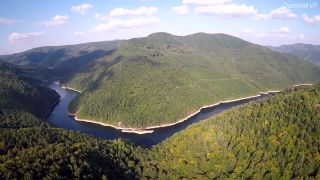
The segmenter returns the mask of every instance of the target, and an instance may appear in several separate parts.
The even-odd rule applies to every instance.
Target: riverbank
[[[46,112],[44,116],[41,118],[46,119],[51,112],[52,112],[55,107],[60,101],[60,94],[59,97],[52,105],[52,107],[47,111],[49,112]]]
[[[271,93],[276,93],[281,91],[269,91],[267,92],[260,92],[260,94],[259,95],[243,97],[243,98],[234,99],[232,100],[220,101],[217,103],[209,105],[207,105],[200,107],[197,111],[182,119],[174,123],[165,124],[161,125],[147,127],[144,129],[155,129],[167,127],[176,125],[177,124],[181,123],[191,118],[199,113],[203,110],[208,108],[212,108],[221,104],[227,103],[238,102],[236,101],[246,100],[254,98],[261,97],[261,94],[267,95]]]
[[[229,103],[244,100],[253,99],[251,98],[261,97],[262,93],[263,95],[267,95],[273,93],[278,93],[282,91],[280,90],[270,90],[272,91],[263,92],[259,92],[259,94],[254,96],[249,96],[241,98],[230,100],[223,101],[219,101],[219,102],[214,104],[208,105],[203,106],[197,110],[197,111],[182,119],[174,123],[165,124],[161,125],[146,127],[145,129],[149,130],[153,130],[155,129],[167,127],[176,125],[177,124],[181,123],[198,114],[202,110],[206,109],[207,108],[213,108],[211,107],[217,106],[224,103]],[[311,86],[314,84],[298,84],[291,86],[294,88],[302,86]]]
[[[82,119],[77,117],[76,114],[67,113],[70,114],[68,115],[74,117],[75,120],[78,121],[92,123],[97,124],[108,127],[111,127],[115,129],[120,130],[123,132],[127,133],[144,134],[152,133],[155,131],[151,130],[139,130],[135,128],[130,128],[120,127],[105,123],[95,121],[86,119]]]
[[[58,81],[53,82],[56,84],[57,84],[62,88],[67,90],[71,90],[79,93],[83,93],[81,91],[73,88],[68,87],[62,84]]]
[[[70,116],[73,116],[76,121],[79,121],[92,123],[114,128],[122,131],[123,132],[127,133],[144,134],[153,133],[155,129],[167,127],[176,125],[185,121],[186,121],[196,115],[202,110],[207,108],[211,108],[217,106],[221,104],[235,102],[243,100],[246,100],[259,97],[263,94],[263,95],[267,95],[273,93],[277,93],[282,92],[279,90],[273,90],[265,92],[261,92],[257,95],[253,96],[249,96],[241,98],[234,99],[232,100],[220,101],[216,103],[209,105],[205,105],[199,108],[198,110],[184,118],[176,122],[153,126],[146,127],[142,129],[121,127],[105,123],[99,122],[92,120],[78,118],[76,114],[71,114],[69,113]],[[310,86],[314,84],[298,84],[292,86],[293,88],[301,86]],[[65,88],[67,89],[71,89],[72,91],[72,88]],[[77,92],[79,92],[78,89]]]
[[[135,128],[131,128],[121,127],[105,123],[94,121],[95,120],[83,119],[79,118],[76,114],[73,114],[69,113],[70,116],[75,117],[73,118],[77,121],[92,123],[97,124],[104,126],[111,127],[115,129],[121,130],[122,132],[127,133],[144,134],[153,133],[155,129],[156,129],[173,126],[175,125],[183,122],[186,121],[199,113],[200,113],[200,111],[207,108],[211,108],[215,106],[217,106],[224,103],[229,103],[244,100],[246,100],[259,97],[262,95],[260,93],[259,95],[253,96],[249,96],[241,98],[230,100],[225,101],[221,101],[215,104],[202,106],[199,110],[176,122],[167,124],[146,127],[142,129]],[[272,93],[279,92],[281,91],[271,91],[273,92],[269,92],[266,94]]]

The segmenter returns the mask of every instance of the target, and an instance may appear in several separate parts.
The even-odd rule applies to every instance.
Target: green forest
[[[54,104],[58,102],[59,96],[55,91],[50,89],[43,83],[43,79],[46,79],[45,74],[33,69],[29,68],[17,67],[7,63],[0,61],[0,110],[13,110],[20,110],[29,112],[39,117],[43,117],[50,112]]]
[[[287,90],[266,99],[228,110],[204,121],[194,124],[157,145],[149,149],[144,148],[118,140],[109,141],[96,138],[77,132],[56,128],[37,116],[45,114],[48,109],[42,109],[40,113],[31,107],[27,108],[2,106],[0,110],[0,178],[5,179],[215,179],[320,179],[320,84],[310,87],[303,87]],[[17,91],[18,95],[29,94],[32,88],[28,88],[23,91]],[[22,84],[28,83],[20,74],[15,74]],[[11,96],[1,95],[1,100],[4,101]],[[30,96],[35,100],[36,96]],[[44,94],[39,95],[44,98]],[[40,87],[36,86],[35,90]]]
[[[111,54],[90,62],[83,70],[75,73],[71,78],[62,80],[63,83],[82,92],[70,105],[70,112],[76,113],[79,118],[92,120],[115,125],[120,124],[127,127],[141,128],[175,122],[191,114],[204,105],[214,104],[219,101],[239,98],[258,94],[263,91],[284,89],[295,84],[304,83],[315,83],[320,81],[320,69],[309,62],[306,62],[287,54],[282,54],[261,46],[253,44],[235,37],[223,34],[211,34],[199,33],[187,36],[176,36],[165,33],[157,33],[143,38],[137,38],[122,42],[120,47],[114,50]]]
[[[148,165],[158,170],[156,174],[155,171],[145,172],[144,176],[155,178],[163,178],[176,179],[181,178],[212,179],[216,178],[229,179],[320,179],[320,85],[310,88],[305,88],[291,89],[259,102],[252,103],[226,111],[214,117],[192,125],[185,130],[178,133],[161,144],[153,147],[149,153]]]
[[[87,119],[104,123],[140,129],[151,126],[176,122],[195,112],[202,106],[216,103],[219,101],[235,99],[248,96],[256,95],[263,91],[284,89],[300,83],[320,83],[320,67],[289,54],[276,52],[268,48],[225,34],[216,34],[198,33],[185,36],[178,36],[167,33],[154,33],[146,37],[125,40],[94,42],[75,45],[38,47],[24,52],[8,55],[1,55],[0,59],[14,64],[31,66],[44,70],[47,79],[56,80],[67,86],[81,91],[82,93],[70,103],[69,111],[82,119]]]
[[[143,157],[138,154],[144,151],[138,147],[134,147],[121,141],[107,141],[96,138],[77,132],[70,131],[57,128],[42,119],[52,108],[59,98],[58,94],[54,91],[46,87],[42,82],[43,75],[36,70],[11,65],[0,61],[0,179],[81,179],[133,179],[137,178],[135,166],[140,160],[134,156]]]
[[[0,115],[0,174],[1,179],[81,179],[136,179],[139,177],[136,173],[136,165],[140,160],[134,156],[142,157],[141,152],[144,152],[138,147],[134,147],[121,141],[107,141],[91,137],[82,133],[65,130],[54,127],[43,120],[36,117],[26,112],[8,112]]]

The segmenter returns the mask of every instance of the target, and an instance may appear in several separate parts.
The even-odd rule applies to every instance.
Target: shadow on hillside
[[[93,62],[97,61],[96,60],[105,56],[111,55],[114,51],[114,50],[107,51],[103,50],[99,50],[85,54],[84,52],[81,56],[71,58],[61,63],[53,69],[51,71],[52,74],[59,79],[66,81],[72,79],[75,73],[80,71],[84,72],[92,66]]]
[[[92,167],[100,167],[102,168],[100,172],[102,174],[95,174],[95,176],[100,176],[107,175],[108,179],[138,179],[139,176],[132,169],[128,171],[128,167],[124,166],[125,162],[121,162],[121,159],[118,157],[114,157],[108,156],[104,154],[97,150],[92,150],[88,152],[87,152],[85,156],[84,157],[85,161]],[[117,158],[117,161],[114,160],[114,158]]]

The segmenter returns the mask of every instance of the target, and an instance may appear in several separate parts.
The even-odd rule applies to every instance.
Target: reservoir
[[[233,102],[223,103],[216,106],[203,109],[197,114],[185,121],[178,124],[172,126],[155,129],[153,133],[147,134],[141,134],[125,133],[120,130],[92,123],[76,121],[74,118],[68,115],[68,105],[78,94],[77,92],[70,90],[63,89],[59,85],[55,83],[51,83],[49,87],[54,90],[60,95],[60,99],[59,103],[55,106],[52,112],[47,116],[47,120],[58,127],[71,130],[79,131],[91,135],[105,139],[111,140],[116,139],[121,139],[125,141],[145,147],[150,147],[159,143],[160,143],[167,138],[180,131],[192,124],[208,118],[217,114],[223,111],[240,105],[262,99],[266,97],[270,96],[270,94],[261,94],[261,96],[248,99],[241,100]]]

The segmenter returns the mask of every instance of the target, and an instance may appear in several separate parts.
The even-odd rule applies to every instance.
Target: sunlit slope
[[[144,38],[133,39],[122,42],[117,50],[110,55],[95,61],[85,71],[79,72],[68,82],[69,86],[79,89],[84,92],[73,101],[70,107],[71,112],[75,112],[80,118],[93,120],[116,125],[120,124],[132,127],[143,127],[175,122],[180,119],[195,111],[201,106],[214,103],[220,100],[232,99],[256,94],[262,91],[282,89],[294,84],[303,83],[318,82],[320,78],[320,72],[318,68],[307,62],[302,62],[291,56],[271,51],[267,48],[244,41],[238,38],[222,34],[209,34],[199,33],[183,37],[175,36],[165,33],[156,33]]]
[[[184,178],[189,179],[262,179],[320,179],[320,173],[320,86],[310,88],[304,88],[297,90],[291,90],[281,93],[262,102],[254,103],[230,110],[214,117],[191,126],[185,130],[178,133],[161,144],[152,149],[147,159],[143,176],[161,179],[180,179]],[[150,170],[155,168],[155,172]]]

